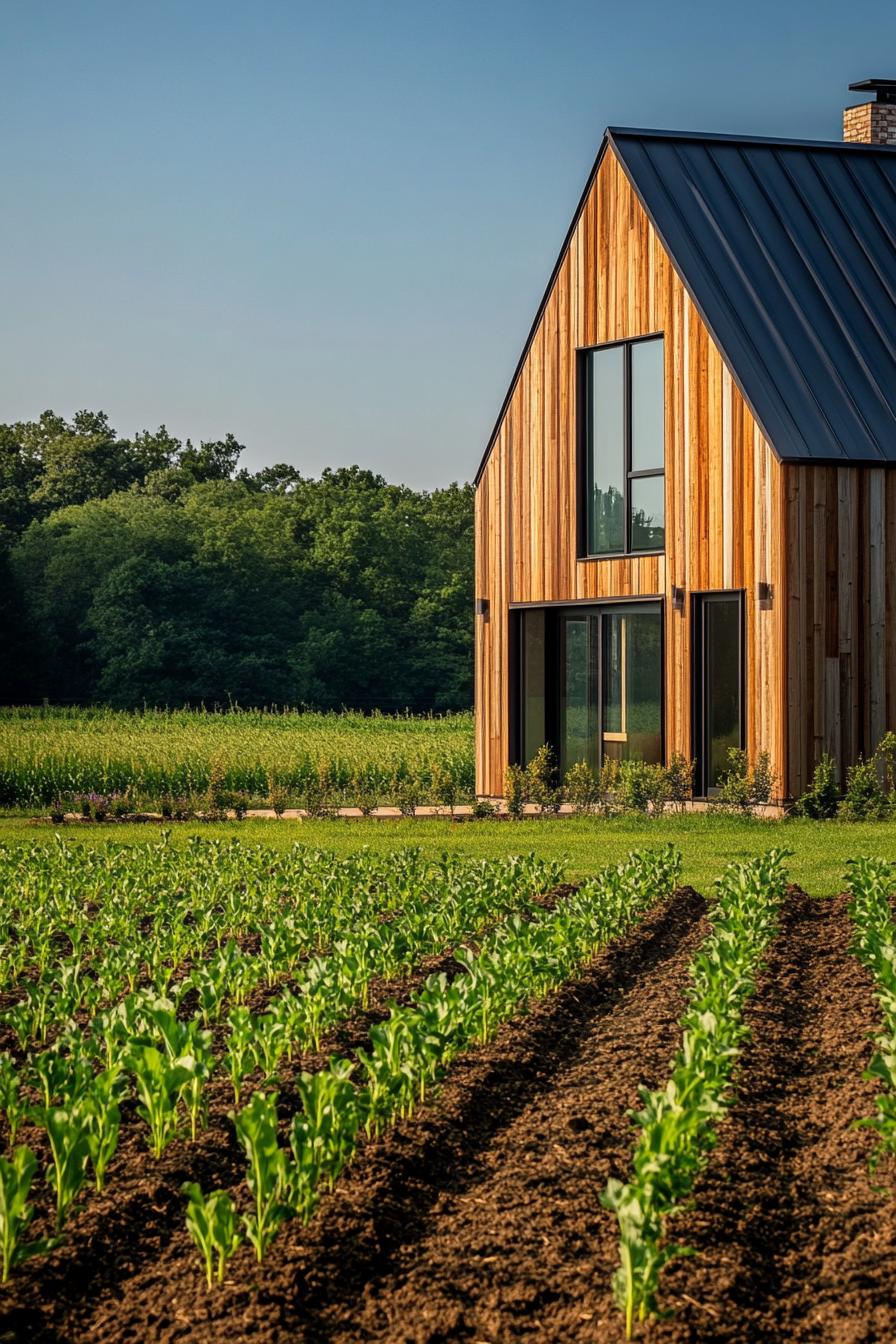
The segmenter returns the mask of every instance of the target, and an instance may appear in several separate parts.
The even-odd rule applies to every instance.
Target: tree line
[[[0,619],[4,632],[0,688],[2,701],[103,703],[118,707],[227,703],[422,711],[467,708],[472,700],[473,492],[468,484],[420,493],[356,466],[325,471],[314,479],[283,463],[252,473],[238,465],[244,447],[231,435],[195,446],[172,437],[165,428],[120,438],[103,412],[79,411],[70,422],[48,410],[37,421],[0,425]]]

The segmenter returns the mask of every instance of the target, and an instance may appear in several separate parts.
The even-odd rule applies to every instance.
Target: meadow
[[[389,819],[247,819],[241,822],[181,822],[167,827],[173,848],[188,847],[198,836],[222,839],[239,837],[280,853],[297,843],[324,848],[343,858],[364,849],[387,856],[412,845],[432,859],[444,854],[482,860],[499,859],[513,853],[534,853],[562,864],[570,880],[578,881],[623,858],[633,849],[671,843],[682,849],[682,881],[705,892],[728,862],[754,859],[775,845],[790,850],[789,869],[792,879],[814,897],[830,897],[842,891],[847,863],[855,853],[896,860],[896,827],[892,821],[854,823],[803,819],[768,820],[721,813],[688,813],[650,817],[628,815],[605,818],[585,815],[542,819],[462,821],[445,818]],[[102,849],[122,842],[147,843],[159,826],[124,821],[99,825],[66,824],[61,826],[20,815],[0,816],[0,841],[52,846],[61,835],[72,851]]]

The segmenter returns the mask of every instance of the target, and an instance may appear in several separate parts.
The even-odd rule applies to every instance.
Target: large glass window
[[[589,449],[587,457],[587,491],[589,503],[589,551],[596,554],[625,551],[625,517],[624,346],[614,346],[588,354]]]
[[[521,625],[521,729],[522,764],[527,765],[546,740],[546,647],[545,640],[546,612],[543,608],[526,610],[520,613]]]
[[[578,761],[585,761],[596,772],[605,759],[662,762],[662,616],[659,602],[526,609],[519,613],[521,640],[520,755],[526,765],[545,741],[552,745],[562,776]]]
[[[559,699],[559,765],[563,775],[574,763],[585,760],[595,771],[599,768],[598,720],[596,691],[598,623],[594,614],[582,608],[563,614],[559,631],[560,673],[558,685]]]
[[[659,607],[649,604],[607,610],[602,616],[602,757],[623,760],[636,759],[654,763],[662,762],[662,729],[661,706],[662,684],[661,617]]]
[[[729,767],[728,754],[731,748],[741,748],[743,736],[742,637],[742,594],[735,592],[694,595],[695,685],[694,689],[695,747],[698,793],[708,797],[717,789],[722,777]]]
[[[665,541],[664,510],[664,344],[662,336],[643,340],[613,344],[587,351],[584,358],[585,394],[585,545],[588,554],[596,556],[663,550]]]

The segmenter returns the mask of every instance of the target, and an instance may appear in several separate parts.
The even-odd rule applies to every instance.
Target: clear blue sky
[[[105,408],[123,434],[165,423],[179,437],[212,438],[231,430],[249,447],[248,466],[287,460],[309,473],[354,461],[420,487],[472,476],[606,124],[838,138],[848,82],[869,76],[896,77],[896,5],[809,0],[695,3],[498,2],[278,3],[0,0],[0,77],[3,93],[0,313],[0,421],[32,417],[49,406],[68,416],[80,407]]]

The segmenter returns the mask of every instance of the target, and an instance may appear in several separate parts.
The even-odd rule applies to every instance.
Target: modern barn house
[[[609,756],[667,762],[674,752],[696,759],[695,795],[711,795],[733,745],[769,753],[782,798],[800,794],[822,752],[833,754],[842,770],[896,725],[896,80],[853,85],[870,101],[844,112],[844,144],[610,128],[606,133],[476,477],[476,680],[477,790],[500,797],[508,762],[527,762],[542,743],[552,744],[562,771],[583,758],[596,768]]]

